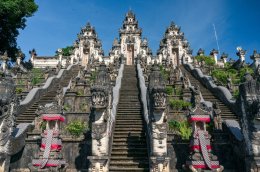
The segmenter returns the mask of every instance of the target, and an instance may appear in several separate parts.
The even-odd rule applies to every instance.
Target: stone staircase
[[[71,70],[73,71],[71,73],[70,71],[60,83],[56,83],[52,90],[51,90],[41,97],[39,101],[36,102],[30,107],[22,114],[16,118],[16,123],[17,125],[21,123],[32,123],[37,115],[36,112],[37,109],[40,104],[51,103],[54,99],[56,96],[56,91],[58,88],[60,84],[61,87],[65,87],[68,86],[69,83],[71,78],[76,76],[78,74],[79,68],[77,67]]]
[[[142,109],[140,100],[139,96],[139,92],[137,80],[137,76],[135,66],[125,66],[122,81],[122,86],[120,92],[120,98],[117,113],[114,132],[112,147],[111,158],[109,170],[111,172],[122,172],[149,171],[148,150],[146,140],[145,125],[142,113]]]
[[[234,156],[232,145],[230,142],[229,134],[225,131],[219,131],[215,130],[211,133],[212,137],[212,145],[215,150],[216,155],[217,155],[220,162],[224,167],[226,172],[227,171],[237,171],[237,168]],[[230,110],[228,106],[227,106],[215,96],[214,96],[212,92],[205,87],[189,72],[184,68],[184,66],[179,67],[181,68],[182,72],[185,72],[189,78],[192,86],[196,84],[199,85],[201,93],[205,101],[218,102],[222,113],[221,116],[223,121],[226,120],[234,120],[238,121],[238,117]]]
[[[227,120],[227,119],[231,120],[235,120],[238,121],[238,119],[236,115],[230,110],[228,106],[227,106],[215,96],[214,96],[212,92],[205,87],[189,72],[182,66],[181,67],[182,72],[188,73],[187,74],[188,76],[190,81],[193,86],[196,84],[197,85],[199,85],[201,93],[204,99],[204,100],[214,102],[218,102],[221,110],[222,114],[221,116],[223,120]]]

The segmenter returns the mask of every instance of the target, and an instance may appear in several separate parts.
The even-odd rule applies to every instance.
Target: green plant
[[[166,86],[166,91],[167,95],[172,95],[173,94],[173,90],[172,86]]]
[[[92,71],[91,73],[90,82],[94,82],[96,79],[97,75],[97,71]]]
[[[179,96],[183,94],[182,89],[178,88],[176,88],[174,89],[175,95],[177,95]]]
[[[168,126],[170,131],[176,131],[174,130],[178,131],[180,126],[180,123],[177,121],[173,120],[169,120],[168,122]]]
[[[192,133],[192,129],[190,125],[187,121],[182,121],[184,122],[180,122],[180,130],[179,128],[181,137],[183,140],[188,140],[190,137]]]
[[[44,73],[41,69],[37,68],[33,68],[31,72],[32,77],[31,75],[32,80],[31,81],[32,85],[36,85],[42,82],[42,79],[40,79],[44,77]]]
[[[164,67],[162,65],[158,66],[160,67],[160,71],[164,79],[164,80],[168,80],[170,74],[168,70],[167,72]]]
[[[43,121],[40,123],[40,127],[43,131],[44,130],[46,129],[47,121]]]
[[[169,103],[171,108],[174,109],[179,110],[189,108],[187,107],[191,106],[191,103],[183,100],[171,99],[170,98]]]
[[[217,69],[216,69],[212,71],[212,74],[213,78],[218,79],[216,80],[222,83],[222,84],[226,84],[227,82],[228,77],[228,73],[225,71]]]
[[[183,140],[188,140],[190,137],[192,133],[192,129],[190,125],[187,121],[179,121],[171,120],[169,121],[168,122],[168,126],[170,131],[174,131],[179,135],[180,135]]]
[[[87,123],[80,120],[73,120],[75,121],[71,121],[65,128],[70,134],[77,137],[81,135],[88,130],[88,126]]]
[[[233,95],[233,96],[235,99],[239,98],[239,90],[238,89],[234,90]]]
[[[72,107],[68,104],[64,104],[63,108],[65,111],[69,111],[71,108]]]
[[[83,96],[84,95],[84,91],[82,90],[78,90],[76,93],[77,96]]]
[[[208,66],[214,66],[215,64],[215,59],[212,57],[207,57],[206,55],[205,60],[205,64]]]
[[[16,88],[15,92],[17,93],[15,94],[20,94],[24,91],[23,90],[22,88]]]

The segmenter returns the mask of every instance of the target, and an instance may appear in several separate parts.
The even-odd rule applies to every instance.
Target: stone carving
[[[260,158],[260,134],[259,130],[260,112],[260,84],[257,80],[253,79],[251,75],[249,74],[248,73],[245,77],[245,81],[244,83],[240,85],[239,89],[240,95],[239,99],[242,115],[240,119],[242,126],[242,131],[244,136],[246,148],[245,156],[246,164],[246,171],[249,171],[256,172],[260,170],[260,163],[258,159]]]
[[[92,131],[92,156],[89,157],[90,161],[91,162],[89,171],[98,171],[103,170],[104,172],[109,170],[108,169],[107,159],[108,158],[103,156],[108,156],[109,150],[109,143],[108,124],[109,113],[111,101],[110,76],[105,64],[104,65],[104,62],[100,65],[99,70],[95,82],[91,88],[92,116],[93,114]],[[100,165],[97,164],[102,164],[102,168]]]
[[[150,158],[152,163],[152,168],[151,170],[155,172],[164,170],[168,171],[169,169],[169,159],[167,156],[167,114],[166,99],[165,82],[161,73],[160,72],[159,66],[156,60],[151,70],[151,73],[148,80],[149,81],[148,90],[148,94],[150,98],[149,101],[149,112],[151,121],[149,125],[149,129],[151,130],[152,135],[150,136],[151,148],[152,149]]]
[[[182,78],[183,86],[184,89],[189,89],[190,82],[188,77],[186,73],[184,73]]]
[[[214,102],[213,105],[213,114],[214,124],[214,128],[217,130],[222,130],[222,124],[221,111],[219,107],[219,106],[218,102]]]
[[[18,98],[15,94],[15,84],[11,77],[7,72],[8,71],[1,71],[0,86],[0,171],[9,171],[9,167],[10,159],[11,155],[13,155],[17,153],[22,149],[25,144],[26,131],[30,125],[31,124],[21,124],[16,127],[15,126],[15,117],[17,113],[18,102]]]
[[[201,94],[199,85],[195,85],[192,89],[192,98],[193,100],[192,101],[194,106],[196,106],[200,105],[201,99]]]
[[[216,156],[212,154],[212,148],[210,142],[211,135],[207,132],[206,127],[206,123],[211,121],[210,120],[210,111],[207,109],[200,108],[204,106],[205,105],[200,105],[201,103],[200,104],[195,106],[194,108],[190,110],[188,117],[189,117],[189,122],[192,123],[192,130],[193,128],[192,136],[190,142],[190,154],[186,162],[183,166],[184,169],[188,169],[192,171],[193,172],[197,172],[203,170],[211,170],[218,171],[220,172],[224,170],[223,166],[220,165],[218,160]]]

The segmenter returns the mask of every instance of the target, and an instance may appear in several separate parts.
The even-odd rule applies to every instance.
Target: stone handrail
[[[137,68],[139,83],[141,94],[141,98],[143,106],[143,112],[146,123],[149,124],[148,108],[147,103],[147,88],[145,84],[145,80],[143,74],[140,64],[137,64]]]
[[[121,87],[121,81],[123,76],[124,64],[121,64],[120,68],[118,72],[118,76],[117,77],[115,87],[114,85],[113,90],[112,97],[113,95],[112,106],[111,115],[109,129],[109,133],[111,133],[112,127],[115,120],[116,115],[117,111],[117,107],[119,100],[120,91]]]
[[[58,74],[47,79],[47,80],[43,86],[39,88],[35,88],[30,91],[24,100],[20,102],[20,104],[18,112],[18,116],[24,112],[25,112],[27,108],[31,106],[31,105],[37,101],[46,93],[52,89],[54,85],[55,85],[59,82],[63,80],[63,79],[66,75],[66,74],[71,72],[73,68],[75,68],[78,64],[77,62],[76,64],[69,65],[67,69],[61,69]]]
[[[237,110],[236,105],[236,101],[232,99],[232,95],[229,90],[225,87],[221,86],[218,86],[215,84],[214,83],[210,76],[204,75],[200,69],[199,68],[195,68],[190,64],[185,64],[184,66],[186,70],[187,70],[197,79],[208,89],[217,97],[225,104],[236,114],[238,113]]]

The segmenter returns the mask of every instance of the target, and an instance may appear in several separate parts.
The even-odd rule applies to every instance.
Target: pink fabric
[[[192,117],[188,120],[191,122],[198,121],[204,122],[208,122],[206,123],[210,122],[210,118],[208,117],[203,118],[205,117]]]
[[[43,120],[49,121],[58,120],[64,122],[65,120],[65,119],[62,115],[58,114],[43,114],[42,117]]]
[[[194,145],[190,147],[192,148],[191,149],[192,151],[197,150],[201,150],[200,145]],[[206,145],[207,149],[208,150],[212,150],[212,149],[211,145]]]
[[[54,144],[56,145],[52,144],[51,146],[51,150],[61,150],[62,146],[60,145],[58,145]],[[45,146],[45,144],[41,144],[41,148],[45,149],[46,144]]]
[[[204,163],[204,165],[192,165],[195,169],[199,169],[197,168],[202,169],[207,169],[207,167]],[[220,165],[211,165],[211,169],[215,169],[220,168]]]

